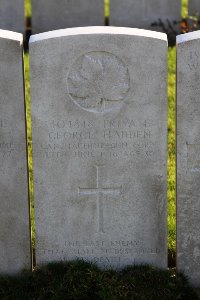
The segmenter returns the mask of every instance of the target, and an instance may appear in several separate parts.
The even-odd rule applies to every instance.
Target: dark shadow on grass
[[[117,271],[111,270],[101,271],[96,265],[79,260],[71,262],[50,264],[46,266],[39,268],[33,272],[25,272],[16,277],[0,277],[0,299],[18,300],[49,299],[47,300],[64,299],[109,299],[113,300],[124,299],[145,299],[149,300],[154,299],[173,299],[194,300],[199,299],[195,291],[189,284],[186,278],[181,274],[175,275],[173,271],[164,271],[148,266],[134,266],[128,267],[121,271]]]

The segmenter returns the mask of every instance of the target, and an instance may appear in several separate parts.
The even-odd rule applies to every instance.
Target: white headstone
[[[189,0],[188,5],[189,5],[188,12],[189,10],[189,15],[198,15],[199,17],[200,13],[200,4],[199,0]]]
[[[110,266],[118,268],[133,263],[148,263],[163,267],[167,266],[166,223],[166,186],[167,138],[167,43],[165,34],[140,30],[106,27],[91,27],[64,30],[32,36],[30,44],[32,117],[33,127],[34,188],[35,198],[36,246],[36,259],[38,264],[53,261],[80,258],[97,263],[100,267]]]
[[[0,67],[1,71],[0,76],[0,164],[0,273],[13,274],[25,268],[30,269],[31,265],[30,237],[29,214],[28,189],[27,162],[25,124],[24,93],[23,62],[22,58],[23,39],[21,34],[0,30]]]
[[[166,32],[166,29],[171,31],[171,27],[176,31],[180,32],[181,10],[181,0],[110,0],[110,26],[118,26],[133,27],[153,30]],[[163,24],[165,28],[164,31]],[[179,24],[175,23],[179,22]]]
[[[200,210],[200,126],[200,104],[199,100],[200,92],[200,31],[178,36],[177,43],[177,74],[178,78],[177,91],[177,266],[179,271],[184,271],[189,277],[194,285],[200,285],[200,220],[199,216]]]
[[[104,25],[104,0],[60,0],[58,5],[58,2],[54,0],[32,0],[32,33],[39,33],[59,29],[82,26],[99,26]]]
[[[25,31],[25,19],[24,4],[24,0],[0,0],[0,28],[3,29],[19,32],[24,33]]]

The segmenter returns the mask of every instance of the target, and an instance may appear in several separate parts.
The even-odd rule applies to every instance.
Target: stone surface
[[[140,30],[106,27],[91,27],[93,28],[70,29],[32,36],[30,44],[31,70],[31,88],[33,135],[34,181],[36,236],[36,258],[37,264],[53,261],[80,258],[94,262],[102,267],[111,266],[118,268],[133,263],[151,263],[161,267],[167,267],[166,218],[167,106],[167,43],[165,34]]]
[[[27,165],[25,126],[24,99],[24,86],[22,52],[23,44],[22,35],[17,33],[0,30],[0,67],[1,71],[0,78],[0,103],[1,107],[0,112],[0,273],[13,274],[25,268],[31,269],[30,239],[29,213],[28,192]]]
[[[188,4],[189,8],[188,7],[189,15],[196,15],[196,13],[199,17],[200,11],[200,4],[199,0],[189,0]]]
[[[24,33],[25,29],[25,23],[24,0],[0,0],[0,28],[3,29],[19,32]]]
[[[178,59],[177,66],[177,74],[178,78],[177,91],[177,262],[179,271],[184,271],[194,285],[200,285],[200,220],[199,216],[200,208],[200,186],[199,184],[200,178],[200,104],[199,100],[200,90],[200,31],[193,33],[179,36],[177,42],[177,55]]]
[[[110,0],[110,26],[119,26],[132,27],[162,31],[166,32],[167,29],[170,33],[171,31],[169,24],[173,27],[173,30],[180,31],[180,24],[173,24],[181,20],[181,0],[122,0]],[[165,30],[163,30],[162,22],[164,24]]]
[[[70,28],[68,27],[95,26],[99,26],[104,25],[104,0],[59,0],[59,6],[56,0],[32,0],[32,29],[33,33],[37,33],[59,29]]]

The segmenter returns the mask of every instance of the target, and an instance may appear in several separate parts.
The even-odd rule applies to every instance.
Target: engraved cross
[[[122,187],[112,187],[114,188],[103,187],[102,180],[102,166],[96,166],[96,187],[94,188],[80,188],[79,186],[79,196],[89,196],[91,195],[96,196],[97,201],[98,221],[98,232],[100,233],[104,233],[104,221],[103,204],[104,196],[106,195],[117,196],[121,195]]]

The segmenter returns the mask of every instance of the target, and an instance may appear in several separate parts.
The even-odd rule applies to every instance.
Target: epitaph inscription
[[[134,240],[130,241],[126,240],[90,240],[84,239],[86,240],[71,240],[65,241],[63,245],[59,248],[54,247],[50,249],[41,249],[40,252],[41,255],[61,257],[61,260],[66,260],[69,255],[70,255],[76,258],[84,257],[93,262],[104,266],[111,265],[121,265],[123,261],[125,256],[129,255],[134,256],[138,255],[143,256],[148,255],[152,257],[161,254],[161,248],[151,248],[146,245],[142,241]],[[133,263],[137,263],[137,259],[132,261]],[[101,256],[99,256],[99,252],[101,252]]]

